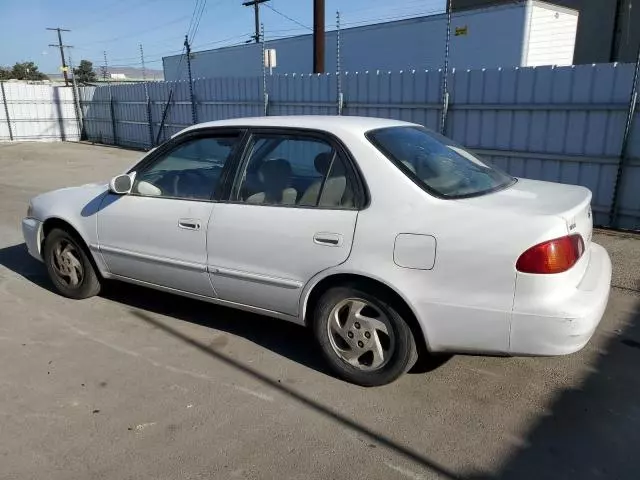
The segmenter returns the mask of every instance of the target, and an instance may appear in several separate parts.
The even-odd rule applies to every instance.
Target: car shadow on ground
[[[0,265],[1,265],[23,277],[33,283],[45,289],[53,292],[53,286],[48,277],[45,266],[40,262],[33,258],[28,251],[25,243],[2,248],[0,248]]]
[[[166,293],[158,294],[157,290],[120,282],[105,282],[101,297],[140,310],[159,314],[200,325],[247,339],[278,354],[323,373],[329,374],[319,352],[315,348],[309,330],[296,324],[188,298]],[[0,249],[0,264],[37,285],[50,291],[54,291],[44,265],[29,255],[25,243]]]
[[[136,309],[159,314],[241,337],[289,359],[325,374],[331,375],[326,368],[319,351],[315,348],[310,330],[293,323],[239,310],[216,305],[172,294],[158,294],[157,290],[119,282],[108,282],[101,297]]]
[[[634,311],[630,311],[626,327],[616,331],[606,342],[597,361],[593,364],[587,377],[578,388],[558,392],[547,409],[547,414],[538,418],[524,438],[523,444],[504,463],[496,475],[472,477],[479,479],[524,480],[597,479],[636,480],[640,478],[640,293],[638,295]]]
[[[333,376],[328,370],[319,350],[315,346],[310,329],[285,321],[167,293],[158,294],[157,290],[120,282],[105,282],[101,296],[109,300],[141,310],[163,315],[196,324],[247,339],[282,356],[325,374]],[[0,264],[45,289],[54,291],[43,264],[32,258],[27,251],[25,244],[0,249]],[[449,357],[441,356],[432,358],[424,358],[411,372],[424,373],[434,369],[446,362]]]

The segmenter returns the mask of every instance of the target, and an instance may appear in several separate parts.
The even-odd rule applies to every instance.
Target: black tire
[[[315,337],[330,368],[336,375],[345,380],[358,385],[368,387],[385,385],[394,381],[411,368],[417,360],[417,352],[416,343],[411,330],[392,303],[384,294],[370,292],[354,284],[353,286],[334,287],[325,292],[319,300],[315,308],[312,327]],[[338,340],[344,339],[344,334],[337,338],[335,333],[330,333],[330,321],[335,307],[338,318],[340,314],[340,305],[354,300],[367,302],[367,308],[372,307],[383,315],[391,331],[386,339],[388,343],[389,355],[382,364],[374,369],[363,370],[360,365],[356,366],[343,359],[333,345]],[[352,341],[357,341],[359,335],[365,335],[358,326],[358,331],[347,332],[351,337]],[[361,358],[352,361],[360,364],[360,359],[365,357],[366,353]],[[372,368],[374,359],[371,365],[364,368]],[[345,349],[349,349],[349,345],[345,345]],[[365,342],[364,337],[360,337]]]
[[[74,235],[64,230],[55,228],[44,239],[43,257],[49,276],[58,292],[63,296],[73,299],[85,299],[99,294],[101,287],[101,282],[81,240]],[[77,265],[75,261],[80,265],[72,268],[71,264],[60,267],[55,251],[60,246],[64,251],[66,247],[72,256],[73,265]],[[70,271],[74,268],[75,284],[72,276],[60,274],[61,270]],[[67,253],[64,259],[68,259]]]

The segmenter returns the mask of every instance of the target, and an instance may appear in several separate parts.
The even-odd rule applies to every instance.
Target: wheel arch
[[[48,217],[43,223],[42,227],[41,250],[44,253],[44,243],[49,233],[56,228],[61,229],[76,237],[95,270],[99,276],[103,276],[103,270],[99,266],[91,250],[90,246],[85,237],[81,234],[79,229],[67,220],[57,217]]]
[[[420,324],[413,309],[407,300],[395,289],[384,281],[363,274],[347,272],[340,272],[326,275],[318,279],[307,288],[301,304],[301,318],[305,325],[309,327],[312,317],[312,313],[322,295],[331,288],[338,286],[357,285],[373,293],[381,292],[388,296],[399,313],[407,322],[412,332],[418,348],[418,356],[429,355],[430,349],[426,333]]]

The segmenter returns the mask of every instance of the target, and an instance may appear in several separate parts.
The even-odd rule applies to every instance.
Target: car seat
[[[291,164],[285,159],[279,158],[264,162],[259,169],[259,176],[263,185],[264,191],[256,193],[248,197],[247,203],[254,204],[289,205],[295,205],[297,196],[297,191],[293,188],[289,187],[292,175]]]
[[[346,198],[352,196],[351,192],[347,192],[347,181],[343,163],[338,159],[332,163],[335,153],[334,151],[319,153],[315,158],[314,163],[315,168],[322,178],[314,182],[307,188],[299,202],[300,205],[313,206],[317,204],[320,191],[323,186],[322,181],[327,174],[330,174],[326,179],[322,193],[322,201],[321,206],[350,206],[353,202],[352,198]]]

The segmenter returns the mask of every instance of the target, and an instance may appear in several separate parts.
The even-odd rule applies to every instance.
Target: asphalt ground
[[[330,376],[305,329],[288,323],[128,285],[112,285],[103,296],[76,302],[53,293],[42,264],[27,255],[19,227],[30,197],[55,188],[108,179],[137,160],[142,153],[115,148],[69,143],[0,144],[0,479],[299,479],[378,479],[483,478],[528,479],[639,479],[640,471],[640,237],[598,231],[593,238],[607,248],[614,260],[614,286],[605,316],[592,341],[578,354],[554,358],[513,358],[457,356],[434,363],[431,371],[409,374],[390,386],[372,389],[356,387]]]

